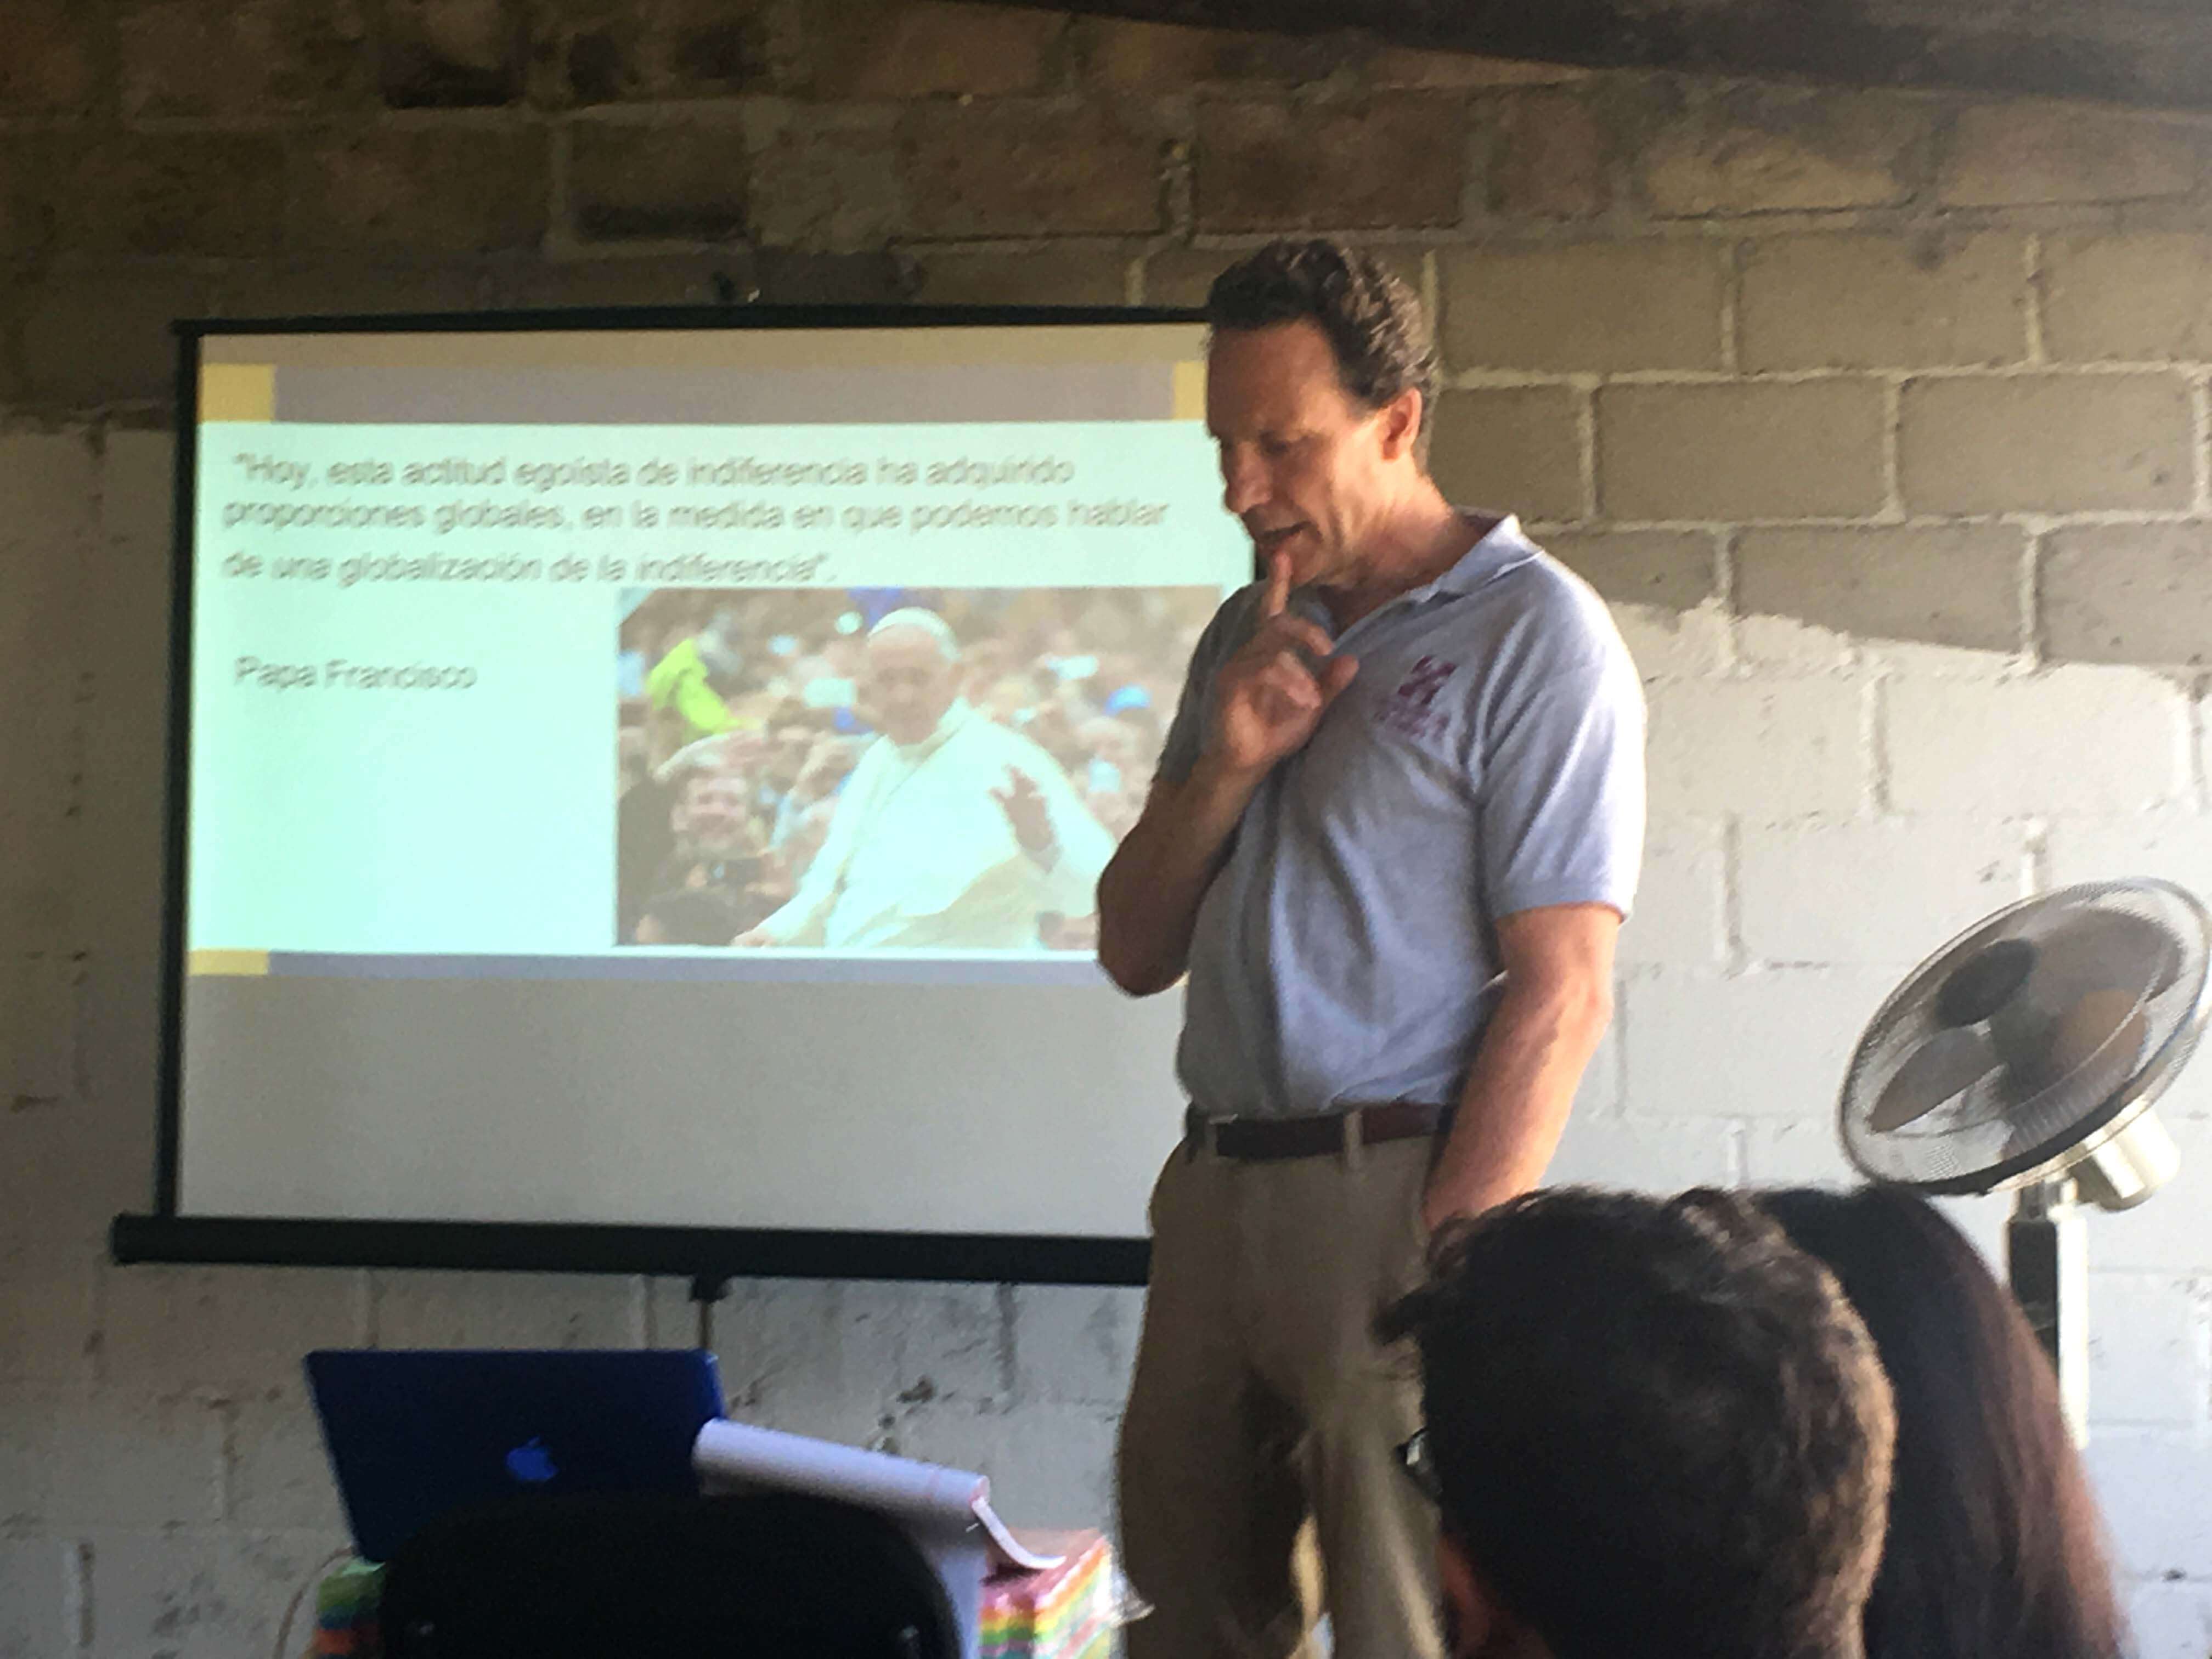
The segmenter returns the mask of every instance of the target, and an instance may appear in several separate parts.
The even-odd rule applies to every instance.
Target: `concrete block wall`
[[[318,1343],[684,1343],[696,1318],[673,1281],[114,1267],[101,1259],[105,1221],[149,1195],[172,315],[758,300],[1191,301],[1234,251],[1282,231],[1325,228],[1370,239],[1438,308],[1447,364],[1436,465],[1458,496],[1515,508],[1609,598],[1648,680],[1653,817],[1644,899],[1623,944],[1619,1022],[1594,1067],[1556,1174],[1650,1186],[1841,1178],[1830,1105],[1856,1030],[1900,971],[1961,924],[2036,887],[2120,872],[2166,873],[2212,893],[2207,640],[2212,640],[2212,219],[2203,119],[1984,98],[1830,92],[1498,64],[1334,39],[1286,40],[913,0],[313,5],[304,0],[21,1],[0,11],[0,1656],[263,1654],[289,1596],[343,1534],[295,1365]],[[763,1283],[740,1286],[714,1323],[732,1401],[759,1420],[987,1468],[1019,1519],[1079,1522],[1106,1512],[1111,1436],[1139,1312],[1131,1291]],[[2144,1210],[2095,1224],[2097,1464],[2147,1656],[2204,1655],[2212,1632],[2212,1060],[2170,1098],[2185,1174]],[[1960,1212],[1987,1243],[2002,1206]]]

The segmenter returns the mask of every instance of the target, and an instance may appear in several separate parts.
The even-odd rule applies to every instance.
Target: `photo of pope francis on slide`
[[[1097,876],[1141,807],[1184,665],[1220,596],[1213,587],[1068,589],[653,590],[628,594],[618,646],[617,943],[764,950],[1089,952],[1095,945]]]

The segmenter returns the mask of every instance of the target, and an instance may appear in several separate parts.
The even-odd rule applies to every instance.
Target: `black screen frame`
[[[202,340],[218,335],[983,327],[1204,324],[1202,310],[1152,307],[752,305],[181,319],[171,325],[177,345],[169,657],[156,1099],[157,1135],[152,1211],[118,1214],[110,1224],[109,1249],[115,1262],[583,1273],[690,1276],[698,1289],[737,1278],[795,1278],[1139,1286],[1148,1279],[1149,1240],[1132,1237],[690,1227],[600,1224],[392,1220],[179,1215],[179,1201],[192,647],[195,493]]]

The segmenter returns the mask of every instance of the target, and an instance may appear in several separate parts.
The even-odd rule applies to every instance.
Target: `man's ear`
[[[1379,411],[1381,447],[1384,459],[1394,460],[1413,453],[1423,423],[1429,414],[1419,389],[1409,386],[1383,405]]]

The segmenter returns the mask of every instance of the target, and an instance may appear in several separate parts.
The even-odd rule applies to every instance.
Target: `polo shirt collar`
[[[1522,530],[1517,515],[1509,514],[1498,520],[1453,566],[1431,581],[1410,591],[1405,597],[1419,601],[1440,594],[1461,595],[1474,591],[1505,568],[1521,563],[1538,551]]]
[[[1501,517],[1454,565],[1437,576],[1390,599],[1370,615],[1380,615],[1420,605],[1437,597],[1460,597],[1474,591],[1497,575],[1537,555],[1540,550],[1525,535],[1515,514]],[[1312,589],[1301,587],[1291,594],[1291,607],[1302,615],[1336,632],[1327,606]]]

